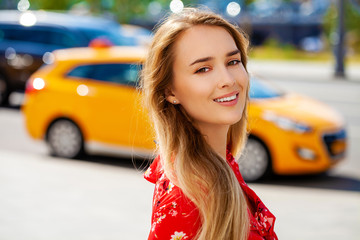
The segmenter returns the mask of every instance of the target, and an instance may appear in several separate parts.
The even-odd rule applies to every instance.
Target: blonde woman
[[[144,174],[146,179],[155,184],[150,234],[148,239],[174,240],[185,239],[218,240],[277,239],[274,229],[275,218],[268,210],[257,196],[246,184],[241,176],[238,166],[233,157],[241,152],[246,140],[246,130],[249,82],[248,74],[246,69],[248,41],[238,29],[216,14],[201,10],[189,8],[172,15],[158,27],[145,62],[141,84],[145,102],[155,129],[159,155]]]

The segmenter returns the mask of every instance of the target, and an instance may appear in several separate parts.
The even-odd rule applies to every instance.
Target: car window
[[[59,30],[47,28],[28,27],[10,26],[1,26],[0,33],[0,40],[11,41],[28,42],[44,44],[53,45],[59,46],[56,48],[65,48],[77,46],[77,42],[75,38],[68,33],[67,32],[63,32]]]
[[[251,99],[255,99],[270,98],[278,97],[283,95],[283,93],[279,90],[263,81],[261,81],[253,77],[252,76],[250,83],[250,90],[249,94]]]
[[[80,30],[87,38],[89,42],[93,39],[98,38],[105,38],[109,40],[115,45],[126,45],[131,46],[136,45],[136,43],[134,39],[121,34],[120,29],[118,28],[108,28],[107,30],[103,30],[87,28],[86,29],[82,29]]]
[[[55,31],[50,31],[48,32],[49,36],[49,44],[52,44],[62,46],[68,48],[72,47],[76,47],[78,44],[74,37],[71,35],[65,32]]]
[[[5,31],[4,30],[0,28],[0,42],[4,40],[5,40]]]
[[[138,81],[138,76],[141,66],[136,64],[125,64],[112,63],[108,64],[96,64],[82,65],[75,68],[68,73],[67,76],[72,77],[80,78],[89,79],[120,84],[128,85],[132,86],[136,86]]]

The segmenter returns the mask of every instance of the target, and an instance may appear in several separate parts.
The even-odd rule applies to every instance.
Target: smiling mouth
[[[234,95],[227,97],[222,98],[214,99],[215,102],[230,102],[236,99],[238,95],[239,94],[234,94]]]

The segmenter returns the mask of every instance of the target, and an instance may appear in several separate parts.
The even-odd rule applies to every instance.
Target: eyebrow
[[[232,51],[225,55],[227,56],[227,57],[235,55],[241,52],[239,51],[241,50],[237,49],[233,51]]]
[[[189,65],[190,66],[191,66],[197,63],[204,62],[214,59],[214,57],[203,57],[205,58],[201,58],[196,60]],[[236,50],[230,52],[226,54],[227,57],[235,55],[241,52],[239,51],[241,50],[236,49]]]

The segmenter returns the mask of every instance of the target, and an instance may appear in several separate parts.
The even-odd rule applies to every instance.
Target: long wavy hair
[[[174,57],[174,45],[180,35],[188,29],[197,25],[215,26],[224,28],[232,36],[241,55],[242,63],[246,70],[247,58],[247,50],[249,42],[245,34],[238,28],[212,12],[193,8],[186,8],[180,13],[172,14],[164,21],[158,25],[144,65],[140,86],[143,93],[144,103],[148,110],[155,129],[159,152],[166,176],[180,188],[188,198],[192,200],[199,209],[202,225],[196,236],[197,239],[213,239],[242,240],[247,239],[249,228],[249,222],[247,202],[240,186],[230,166],[212,149],[198,129],[194,127],[190,116],[186,113],[181,104],[175,105],[168,102],[165,95],[166,89],[169,89],[172,82]],[[227,143],[233,155],[238,155],[243,149],[247,135],[246,131],[248,96],[249,86],[246,92],[247,97],[244,110],[240,121],[230,126],[228,133]]]

